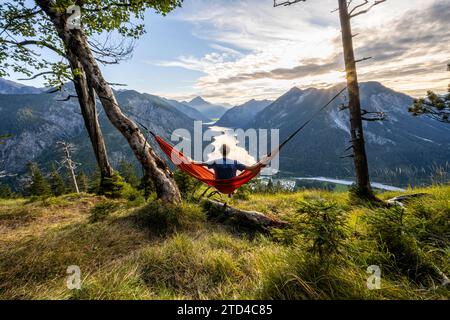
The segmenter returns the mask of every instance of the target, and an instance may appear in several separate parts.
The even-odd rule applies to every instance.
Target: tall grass
[[[125,200],[108,200],[107,205],[104,198],[89,196],[52,198],[31,202],[20,199],[0,201],[0,299],[293,299],[449,299],[449,291],[441,283],[437,269],[448,275],[450,271],[449,259],[450,227],[450,186],[435,186],[406,193],[425,192],[431,196],[411,200],[405,209],[396,208],[390,210],[351,205],[347,193],[334,193],[312,190],[293,193],[258,195],[250,194],[248,199],[234,199],[229,203],[244,209],[258,210],[291,222],[292,227],[269,234],[248,235],[231,227],[207,220],[200,208],[192,204],[168,206],[156,201],[136,207]],[[68,265],[80,265],[82,282],[81,290],[69,290],[66,285]],[[370,290],[367,286],[367,267],[378,264],[382,271],[381,290]],[[379,195],[385,200],[400,193],[391,192]]]

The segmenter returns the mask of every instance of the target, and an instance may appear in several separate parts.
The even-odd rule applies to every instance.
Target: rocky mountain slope
[[[406,185],[414,177],[429,179],[430,171],[439,166],[446,166],[450,157],[450,126],[425,117],[414,118],[407,112],[413,98],[389,89],[375,82],[361,84],[361,97],[363,108],[372,111],[386,112],[386,121],[365,123],[365,134],[370,166],[373,177],[381,182],[390,183],[389,176],[395,172],[393,180],[396,184]],[[91,172],[95,169],[95,161],[76,98],[65,102],[58,101],[66,94],[12,94],[19,86],[9,84],[3,87],[9,94],[0,94],[0,134],[13,134],[0,147],[0,170],[15,174],[23,172],[28,161],[36,161],[47,167],[62,158],[55,142],[62,140],[72,142],[78,147],[74,159],[82,164],[86,171]],[[348,110],[341,111],[339,107],[347,102],[343,94],[323,112],[281,151],[281,176],[324,176],[334,178],[351,178],[353,174],[352,159],[343,157],[349,154],[350,136]],[[252,101],[228,111],[216,124],[229,127],[279,129],[281,141],[298,128],[341,89],[343,84],[327,89],[292,89],[272,103],[265,101]],[[204,115],[186,104],[131,90],[116,91],[117,98],[125,114],[167,138],[175,129],[184,128],[192,130],[194,120],[207,121],[213,114]],[[137,165],[125,139],[112,127],[99,104],[100,120],[111,161],[115,166],[122,157],[131,160]]]
[[[41,93],[45,90],[41,88],[37,88],[30,86],[28,86],[8,80],[1,78],[0,79],[0,94],[37,94]]]
[[[83,164],[84,169],[91,172],[95,169],[95,160],[79,109],[78,101],[74,99],[65,102],[57,101],[65,95],[44,94],[0,94],[0,112],[2,116],[0,123],[0,133],[13,134],[0,147],[0,169],[5,170],[9,173],[20,173],[24,171],[27,161],[36,161],[47,167],[61,159],[61,154],[55,142],[62,140],[71,142],[76,145],[75,160]],[[176,129],[181,128],[192,129],[194,120],[178,110],[161,98],[147,94],[143,94],[130,90],[116,92],[116,96],[125,114],[139,121],[158,134],[167,137]],[[125,139],[109,122],[99,104],[100,121],[111,162],[115,165],[123,158],[136,162]],[[149,136],[149,142],[153,142]]]
[[[184,103],[186,104],[202,113],[205,116],[209,119],[217,119],[221,117],[227,110],[228,109],[224,106],[220,105],[216,105],[204,100],[204,99],[200,97],[196,97],[190,101]]]
[[[369,111],[385,112],[387,116],[386,120],[381,122],[366,122],[364,126],[370,167],[373,175],[386,170],[400,172],[404,170],[405,180],[409,179],[406,172],[424,172],[434,165],[445,165],[450,157],[450,126],[425,117],[415,118],[408,113],[408,108],[412,103],[412,97],[391,90],[376,82],[369,82],[361,84],[361,99],[363,108]],[[350,135],[348,110],[340,111],[340,105],[347,103],[344,95],[333,103],[283,149],[281,153],[281,173],[285,175],[306,176],[351,177],[353,173],[352,160],[348,158],[340,158],[351,153],[345,150],[350,146]],[[329,89],[313,89],[301,90],[297,88],[292,89],[256,115],[257,116],[245,128],[278,128],[282,140],[299,127],[327,102],[342,89],[344,85],[338,85]]]
[[[234,107],[226,112],[217,122],[216,125],[226,127],[232,127],[241,128],[247,126],[249,122],[251,122],[255,116],[265,108],[273,102],[269,100],[265,100],[259,101],[253,99],[241,105]]]
[[[174,107],[179,111],[185,114],[191,118],[195,120],[203,121],[204,122],[209,122],[210,120],[209,118],[199,111],[185,103],[179,102],[175,100],[172,100],[164,99],[165,101]]]

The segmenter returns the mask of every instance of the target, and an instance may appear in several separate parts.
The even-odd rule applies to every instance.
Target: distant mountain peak
[[[288,93],[302,93],[303,91],[299,88],[296,86],[295,86],[289,90]]]
[[[194,98],[189,102],[189,104],[196,105],[211,104],[205,100],[200,96],[198,96]]]
[[[25,85],[9,80],[2,78],[0,78],[0,94],[38,94],[43,92],[43,89]]]
[[[203,114],[204,115],[209,119],[214,119],[219,118],[225,113],[227,109],[224,106],[211,103],[205,100],[200,96],[198,96],[193,99],[187,103],[190,107],[192,107]]]
[[[386,88],[381,82],[377,81],[366,81],[368,82],[363,82],[361,83],[362,85],[375,86]]]
[[[218,125],[232,127],[244,127],[248,123],[260,112],[265,108],[273,102],[269,100],[263,100],[259,101],[255,99],[252,99],[241,105],[236,106],[228,110],[220,119],[216,124]]]

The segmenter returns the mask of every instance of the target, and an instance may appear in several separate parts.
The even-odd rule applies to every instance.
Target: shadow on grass
[[[99,223],[95,224],[83,223],[77,223],[67,226],[52,230],[41,236],[22,240],[0,253],[0,296],[11,298],[20,298],[15,295],[15,289],[22,286],[37,285],[56,278],[61,278],[62,284],[65,280],[67,267],[71,265],[78,265],[84,275],[100,267],[135,251],[148,242],[144,234],[135,230],[132,226],[122,223]]]

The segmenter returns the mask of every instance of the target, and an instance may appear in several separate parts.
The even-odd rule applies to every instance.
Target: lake
[[[219,158],[221,156],[219,151],[222,144],[226,144],[231,146],[230,158],[237,160],[248,165],[252,165],[256,162],[255,158],[248,154],[247,150],[239,145],[235,135],[233,129],[215,126],[208,123],[207,128],[213,132],[218,133],[219,131],[222,135],[215,136],[211,144],[215,150],[208,155],[208,160]],[[353,185],[355,181],[322,177],[287,177],[289,178],[272,179],[276,182],[280,182],[286,189],[291,189],[295,187],[295,182],[299,180],[325,182],[347,186]],[[405,189],[376,182],[372,182],[371,184],[373,188],[386,191],[405,191]],[[263,180],[271,177],[262,176]]]
[[[294,180],[307,180],[325,182],[333,183],[343,185],[350,186],[354,184],[354,181],[338,179],[335,179],[323,177],[318,177],[306,178],[300,177],[291,178]],[[371,184],[373,188],[388,191],[403,191],[401,192],[407,191],[404,189],[380,183],[374,182],[371,183]]]

